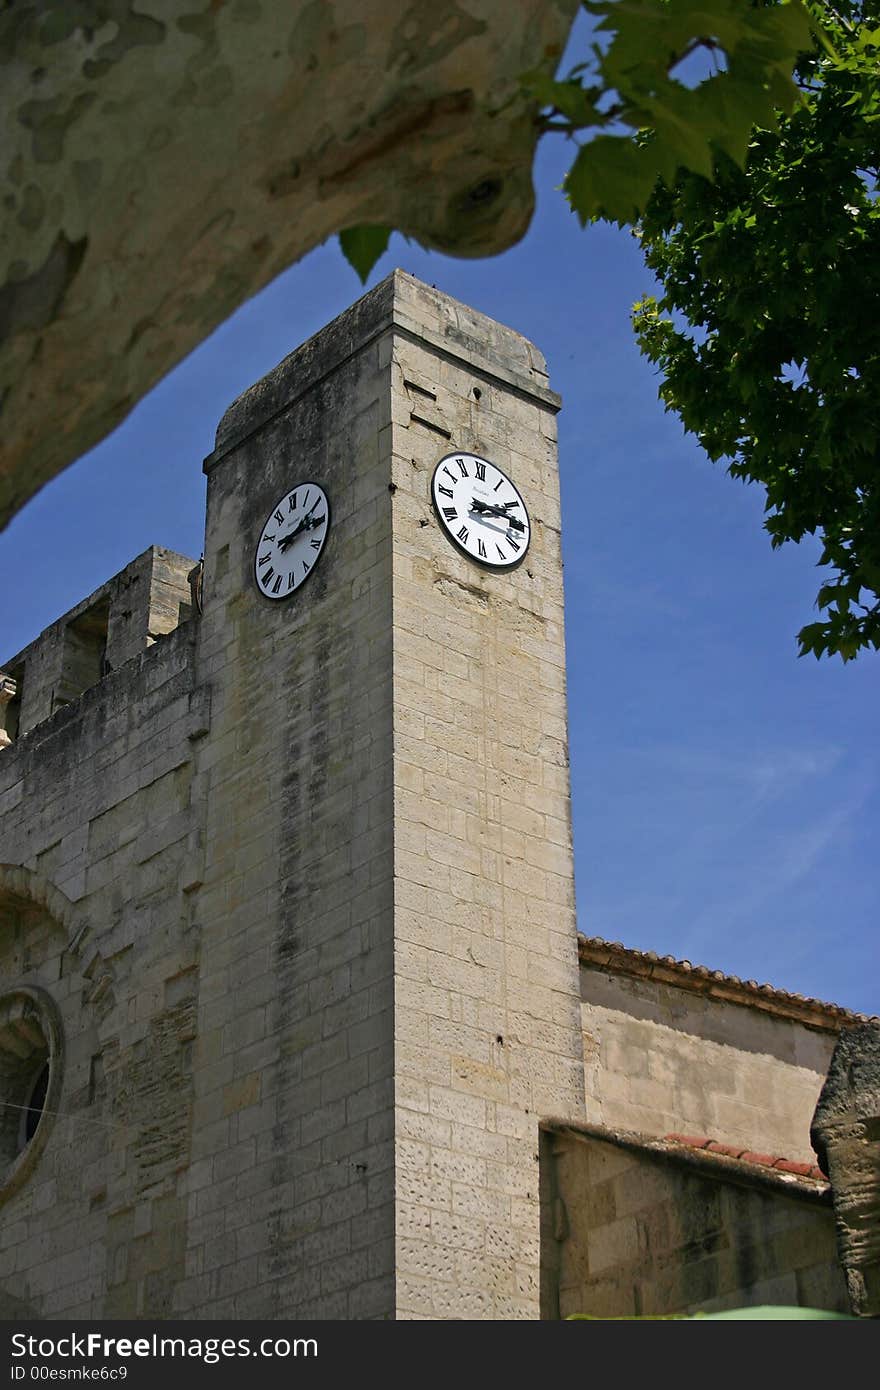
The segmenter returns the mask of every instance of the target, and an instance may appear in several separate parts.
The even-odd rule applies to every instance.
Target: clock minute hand
[[[279,539],[278,544],[280,551],[286,550],[305,527],[305,519],[301,519],[293,529],[285,536]]]
[[[281,538],[278,543],[281,550],[286,550],[302,531],[313,528],[323,523],[325,516],[315,517],[311,515],[312,508],[285,537]],[[317,499],[313,507],[321,500]]]
[[[510,515],[506,508],[517,505],[516,501],[501,505],[490,503],[485,503],[477,499],[472,499],[471,509],[483,514],[499,517],[506,520],[511,528],[521,531],[525,530],[524,523],[517,518]]]

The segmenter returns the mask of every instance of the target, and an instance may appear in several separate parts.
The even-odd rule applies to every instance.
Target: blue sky
[[[772,553],[762,526],[764,496],[713,467],[657,400],[657,375],[637,354],[628,322],[631,303],[652,287],[632,236],[604,225],[582,231],[557,189],[572,151],[557,137],[541,146],[535,172],[539,210],[522,244],[495,260],[463,261],[428,253],[396,236],[368,282],[399,266],[526,334],[546,352],[553,386],[565,399],[560,428],[573,809],[580,930],[869,1012],[880,1012],[877,931],[880,772],[876,731],[878,656],[871,653],[850,664],[796,657],[795,632],[813,616],[818,546],[809,543]],[[12,654],[151,543],[198,556],[202,548],[205,497],[201,465],[222,412],[234,397],[359,296],[362,287],[333,242],[321,247],[244,307],[155,389],[112,436],[39,494],[0,537],[0,659]]]

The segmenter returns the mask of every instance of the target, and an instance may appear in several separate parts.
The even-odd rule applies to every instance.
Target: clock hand
[[[278,544],[279,550],[283,551],[287,549],[304,528],[304,521],[300,519],[300,522],[285,536],[279,539]]]
[[[302,531],[319,526],[325,520],[325,516],[314,517],[309,514],[321,499],[316,499],[316,501],[306,514],[288,534],[279,540],[278,544],[280,550],[285,551]]]
[[[490,503],[485,503],[473,498],[470,509],[480,513],[499,517],[506,520],[511,528],[520,531],[525,531],[525,524],[517,518],[510,515],[506,508],[518,505],[516,501],[509,502],[501,505]]]

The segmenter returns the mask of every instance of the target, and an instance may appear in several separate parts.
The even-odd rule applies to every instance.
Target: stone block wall
[[[521,337],[397,272],[229,407],[211,459],[200,670],[213,688],[205,878],[199,893],[204,959],[196,1066],[197,1162],[190,1177],[192,1278],[181,1296],[184,1312],[335,1317],[538,1316],[538,1118],[541,1112],[582,1113],[566,753],[559,526],[552,397],[542,360]],[[489,575],[468,566],[440,535],[428,501],[431,472],[451,441],[493,455],[518,478],[534,513],[530,562],[511,575]],[[253,545],[279,495],[310,477],[329,494],[332,525],[319,565],[292,603],[260,599],[252,583]],[[239,1113],[225,1109],[228,1087],[247,1080]]]
[[[743,988],[726,991],[697,990],[676,979],[672,968],[663,980],[646,975],[640,952],[617,953],[633,957],[633,971],[609,970],[582,958],[581,979],[588,1120],[609,1126],[660,1136],[677,1130],[807,1162],[815,1161],[809,1135],[811,1119],[845,1011],[801,1005],[792,999],[762,997]]]
[[[555,1268],[545,1266],[545,1317],[565,1317],[577,1313],[603,1318],[706,1312],[765,1304],[797,1305],[848,1313],[849,1307],[844,1278],[837,1262],[833,1216],[829,1191],[797,1190],[794,1182],[787,1192],[780,1181],[715,1176],[671,1157],[603,1141],[555,1134],[547,1136],[551,1214],[548,1221],[556,1257]]]
[[[0,1011],[8,1020],[0,1044],[6,1060],[21,1049],[23,1027],[30,1041],[29,1068],[48,1060],[50,1079],[44,1119],[21,1160],[6,1153],[0,1184],[0,1315],[33,1317],[168,1316],[184,1267],[186,1215],[179,1179],[189,1160],[192,1116],[192,1053],[199,946],[188,892],[201,815],[193,751],[207,730],[207,698],[194,687],[194,624],[188,624],[112,673],[0,753]],[[26,1090],[30,1079],[22,1073],[12,1090]]]
[[[394,529],[395,1068],[399,1317],[525,1318],[538,1316],[539,1209],[538,1120],[543,1113],[583,1114],[566,725],[562,579],[555,415],[560,401],[550,392],[542,354],[520,335],[404,276],[396,276],[395,332],[389,344],[393,414],[391,437]],[[525,497],[533,527],[526,561],[508,574],[482,571],[449,545],[432,516],[429,488],[437,460],[458,449],[481,454],[508,472]]]
[[[159,637],[167,635],[193,615],[189,576],[195,564],[194,560],[154,545],[40,634],[33,643],[4,662],[3,671],[12,677],[17,687],[0,710],[0,725],[8,714],[10,700],[15,702],[15,737],[25,734],[98,682],[104,674],[126,664]]]
[[[346,1318],[394,1316],[393,971],[391,520],[388,463],[379,443],[390,419],[390,404],[376,331],[387,307],[376,291],[284,362],[230,407],[218,430],[216,451],[208,461],[208,508],[199,673],[212,687],[212,735],[199,759],[207,790],[204,880],[197,893],[202,955],[195,1075],[193,1164],[188,1176],[188,1277],[176,1300],[182,1316]],[[294,597],[276,603],[261,597],[253,581],[254,547],[278,498],[308,479],[321,484],[329,499],[331,523],[321,559]]]

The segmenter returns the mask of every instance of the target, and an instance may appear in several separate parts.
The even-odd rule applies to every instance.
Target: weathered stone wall
[[[395,1064],[399,1316],[521,1318],[538,1316],[539,1201],[537,1120],[544,1113],[580,1115],[583,1109],[567,753],[560,525],[555,422],[558,399],[549,390],[543,356],[521,336],[405,276],[398,276],[392,356],[394,531]],[[525,563],[507,574],[482,572],[446,542],[430,511],[429,484],[437,460],[457,448],[476,451],[508,470],[527,500],[533,536]]]
[[[750,1007],[642,977],[632,977],[587,966],[581,969],[588,1120],[658,1136],[677,1130],[813,1163],[814,1159],[809,1137],[810,1123],[837,1036],[837,1027],[819,1028],[758,1006]]]
[[[862,1317],[880,1317],[880,1126],[880,1020],[875,1019],[841,1033],[813,1119],[811,1136],[821,1163],[832,1182],[839,1254],[846,1276],[853,1312]]]
[[[17,735],[25,734],[51,716],[64,703],[79,696],[86,687],[97,683],[105,671],[115,670],[136,657],[157,638],[167,635],[193,614],[188,576],[196,562],[169,550],[152,546],[44,631],[30,645],[4,662],[4,669],[12,673],[21,687],[17,696],[20,704]],[[104,624],[104,644],[96,662],[97,643],[85,643],[76,630],[83,625],[96,629]]]
[[[213,688],[205,874],[200,896],[203,955],[189,1236],[193,1276],[181,1296],[181,1310],[211,1316],[536,1316],[538,1241],[537,1119],[542,1111],[582,1112],[565,728],[558,501],[551,397],[543,364],[523,339],[398,272],[234,403],[221,423],[210,476],[201,669]],[[530,562],[510,576],[489,576],[468,567],[441,537],[429,507],[429,476],[450,439],[504,459],[534,508]],[[312,477],[330,496],[332,527],[320,564],[292,603],[261,600],[252,581],[253,545],[278,495]]]
[[[50,5],[23,0],[0,14],[0,66],[3,72],[5,217],[0,283],[0,388],[5,422],[0,459],[0,526],[43,483],[115,427],[143,394],[240,304],[297,259],[340,229],[370,222],[395,226],[427,245],[465,255],[499,253],[523,234],[533,210],[531,166],[537,135],[536,106],[523,95],[519,77],[536,66],[554,71],[577,8],[576,0],[406,0],[297,0],[291,3],[148,0]]]
[[[5,999],[22,987],[47,993],[59,1015],[58,1043],[52,1050],[48,1111],[37,1133],[42,1151],[22,1182],[9,1162],[0,1177],[0,1304],[7,1312],[43,1317],[166,1316],[182,1275],[187,1212],[180,1195],[180,1174],[189,1162],[198,945],[188,893],[199,820],[193,749],[207,730],[207,701],[194,682],[195,625],[188,623],[47,719],[0,753],[0,990]]]
[[[231,407],[218,428],[216,453],[208,462],[208,510],[199,671],[213,690],[211,737],[199,761],[208,786],[204,875],[197,897],[202,943],[192,1170],[189,1174],[188,1278],[176,1305],[184,1316],[352,1318],[393,1315],[392,741],[391,510],[387,456],[379,445],[391,417],[387,367],[380,364],[376,330],[388,322],[388,283],[275,369]],[[331,523],[324,552],[309,579],[291,599],[275,603],[260,596],[253,578],[255,547],[267,516],[284,493],[312,478],[329,496]]]
[[[669,1158],[604,1142],[555,1134],[548,1137],[550,1225],[555,1246],[555,1267],[545,1264],[545,1317],[584,1313],[601,1318],[703,1311],[767,1304],[798,1305],[844,1312],[850,1311],[843,1276],[836,1258],[833,1217],[829,1193],[783,1191],[782,1185],[712,1176]]]

